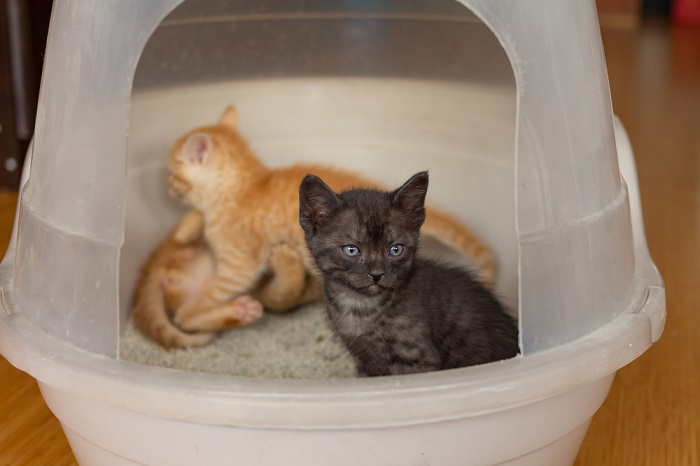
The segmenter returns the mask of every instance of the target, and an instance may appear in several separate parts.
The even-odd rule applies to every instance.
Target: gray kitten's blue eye
[[[390,255],[395,257],[400,255],[404,252],[405,246],[401,244],[395,244],[390,248],[389,253]]]
[[[359,248],[353,245],[346,245],[341,248],[344,254],[348,256],[356,256],[360,254],[360,252]]]

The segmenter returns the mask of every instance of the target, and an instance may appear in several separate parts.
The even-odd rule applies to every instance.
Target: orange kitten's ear
[[[193,133],[187,139],[178,155],[178,159],[183,162],[194,165],[201,165],[205,163],[213,147],[213,142],[210,136],[204,133]]]
[[[237,129],[238,125],[238,115],[236,110],[234,106],[229,105],[225,110],[219,120],[219,124],[226,126],[232,129]]]

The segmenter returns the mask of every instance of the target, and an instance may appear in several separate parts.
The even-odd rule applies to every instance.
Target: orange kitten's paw
[[[233,301],[226,306],[230,308],[230,313],[224,322],[225,327],[229,328],[236,327],[241,327],[250,325],[260,319],[263,314],[263,306],[259,301],[247,295],[243,295],[233,300]]]

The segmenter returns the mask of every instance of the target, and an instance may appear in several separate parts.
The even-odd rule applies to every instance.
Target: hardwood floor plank
[[[0,356],[0,466],[73,466],[77,464],[59,422],[44,402],[35,379],[13,367],[6,359]],[[16,194],[0,192],[0,251],[3,256],[10,238],[17,200]]]
[[[700,230],[698,226],[700,214],[700,192],[698,184],[700,173],[700,29],[672,28],[665,24],[651,24],[638,31],[604,31],[603,36],[607,56],[614,110],[628,130],[636,155],[645,225],[650,251],[665,281],[668,313],[664,335],[648,352],[618,373],[608,398],[594,418],[577,460],[577,466],[675,466],[700,464],[700,372],[697,367],[700,357],[697,330],[700,326]]]

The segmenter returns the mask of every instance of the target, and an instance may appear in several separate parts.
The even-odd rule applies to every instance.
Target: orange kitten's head
[[[205,208],[213,201],[219,198],[223,192],[231,192],[243,178],[250,176],[261,167],[260,163],[248,148],[246,142],[237,131],[238,117],[234,107],[228,106],[217,124],[193,130],[182,137],[176,142],[171,151],[168,166],[170,173],[168,187],[171,194],[182,199],[187,204],[197,208]]]

